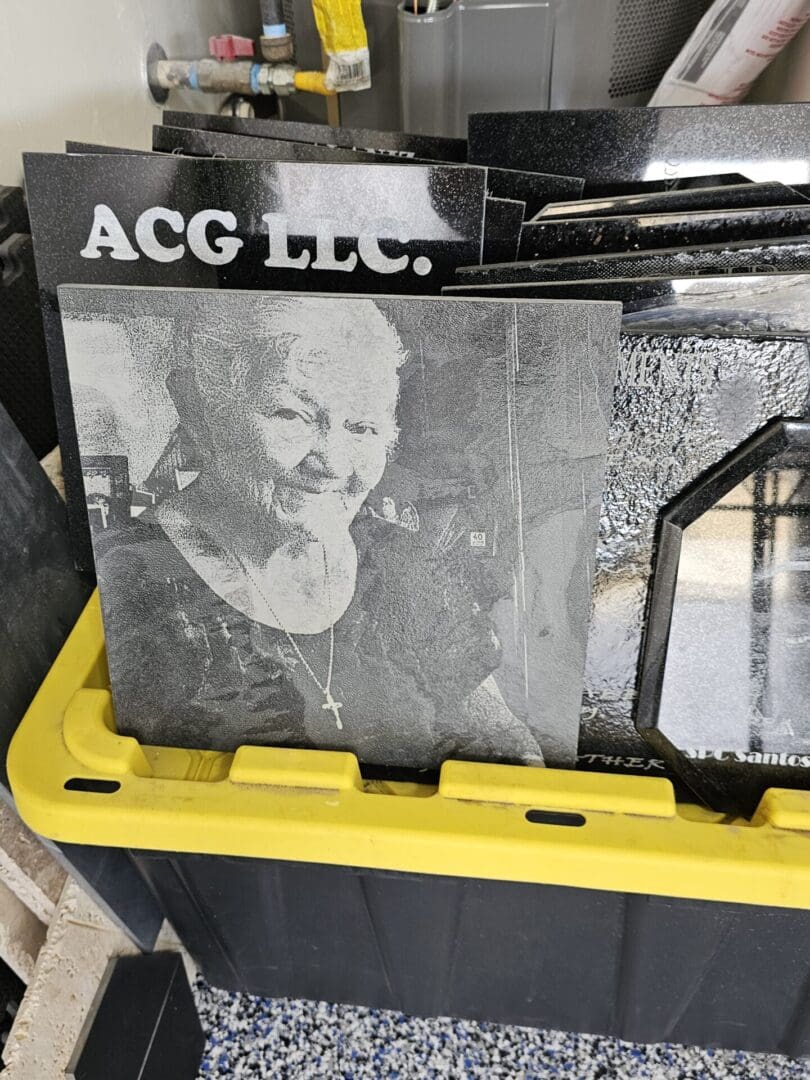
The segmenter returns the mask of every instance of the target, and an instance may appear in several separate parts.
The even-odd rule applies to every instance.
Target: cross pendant
[[[320,707],[324,710],[328,710],[332,712],[335,718],[337,728],[342,731],[343,725],[340,716],[339,710],[343,707],[343,703],[335,701],[330,691],[325,691],[326,702]]]

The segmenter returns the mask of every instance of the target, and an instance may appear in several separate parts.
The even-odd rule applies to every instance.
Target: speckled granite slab
[[[810,201],[794,206],[629,215],[614,217],[552,219],[528,222],[522,227],[519,254],[521,260],[538,259],[683,246],[691,246],[748,240],[771,240],[781,237],[802,237],[810,231]]]
[[[669,278],[684,278],[688,276],[737,275],[747,273],[760,275],[771,272],[792,273],[810,272],[810,239],[799,238],[776,241],[750,241],[683,248],[665,248],[647,251],[536,260],[458,268],[456,276],[459,285],[500,285],[621,278],[664,277]]]
[[[65,505],[24,439],[0,405],[0,593],[0,687],[0,780],[6,787],[5,758],[10,739],[90,594],[92,584],[74,570],[68,539]]]
[[[739,173],[752,180],[807,184],[810,141],[810,105],[806,103],[737,105],[720,108],[688,107],[562,110],[471,114],[469,121],[469,161],[477,163],[522,169],[560,172],[584,177],[589,193],[608,192],[617,185],[716,173]]]

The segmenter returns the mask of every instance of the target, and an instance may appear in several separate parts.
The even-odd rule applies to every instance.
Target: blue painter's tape
[[[279,37],[286,36],[287,32],[286,24],[280,23],[281,24],[263,25],[263,35],[267,37]]]
[[[189,74],[189,85],[192,89],[197,90],[199,89],[199,78],[197,65],[195,64],[190,67]]]
[[[250,79],[252,94],[258,95],[260,91],[259,88],[259,76],[261,68],[261,64],[253,64],[251,68]]]

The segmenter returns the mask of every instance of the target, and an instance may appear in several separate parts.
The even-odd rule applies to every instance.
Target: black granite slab
[[[464,163],[467,159],[467,145],[465,139],[414,134],[396,131],[385,131],[328,126],[323,124],[260,118],[246,118],[166,110],[163,114],[163,123],[171,127],[194,128],[251,136],[314,144],[362,151],[366,154],[381,154],[403,158],[421,158],[444,162]]]
[[[0,605],[0,687],[0,782],[9,787],[4,763],[11,737],[91,593],[92,581],[76,572],[70,554],[65,506],[31,450],[5,410],[0,406],[0,594],[2,598]]]
[[[530,219],[545,220],[550,218],[597,217],[612,217],[633,214],[666,213],[685,211],[789,205],[800,204],[804,196],[788,185],[773,182],[758,184],[741,184],[672,190],[663,192],[594,198],[585,198],[575,201],[549,203]]]
[[[0,799],[14,807],[5,763],[11,738],[93,590],[92,577],[75,571],[65,505],[20,432],[0,405],[0,688]],[[79,878],[95,900],[143,949],[152,949],[165,914],[124,851],[106,847],[45,843],[66,871]]]
[[[621,301],[623,306],[622,328],[626,332],[672,333],[677,335],[703,333],[753,337],[779,335],[804,337],[810,333],[810,273],[790,274],[772,273],[767,275],[750,274],[677,278],[604,279],[533,284],[446,287],[443,291],[447,296]]]
[[[268,161],[289,161],[338,163],[343,162],[369,162],[369,156],[361,151],[331,147],[318,144],[246,136],[201,129],[170,127],[155,125],[153,129],[152,149],[163,153],[202,157],[220,157],[232,159],[252,159]],[[388,159],[378,159],[387,163]]]
[[[73,539],[80,566],[90,570],[92,564],[75,433],[55,288],[61,282],[365,292],[434,293],[453,278],[455,267],[481,258],[485,188],[485,170],[451,166],[336,164],[209,160],[166,155],[30,155],[25,159],[29,203]],[[227,225],[214,223],[193,244],[206,260],[194,254],[189,236],[176,233],[165,220],[158,223],[146,255],[135,237],[136,222],[151,208],[166,208],[186,225],[194,215],[208,209],[232,215]],[[113,259],[111,242],[88,248],[98,206],[109,208],[125,233]],[[271,253],[268,229],[274,236]]]
[[[57,445],[57,433],[46,346],[42,322],[32,240],[30,235],[14,233],[0,242],[0,401],[38,458],[42,458]]]
[[[519,201],[487,197],[485,211],[483,256],[485,260],[502,261],[507,262],[516,258],[521,228],[525,212],[525,203]]]
[[[153,127],[153,150],[165,153],[178,153],[194,156],[242,159],[334,162],[353,161],[386,165],[393,163],[431,165],[432,161],[412,157],[400,159],[384,155],[369,156],[368,152],[303,142],[295,142],[203,129],[164,126]],[[572,177],[561,177],[511,170],[487,168],[487,192],[493,197],[522,201],[527,205],[526,213],[540,209],[549,199],[563,197],[575,198],[582,190],[582,181]],[[452,162],[441,163],[480,170],[482,166],[469,166]]]
[[[597,551],[580,736],[579,767],[662,775],[661,754],[644,741],[634,727],[637,682],[657,528],[663,510],[743,442],[775,418],[806,415],[810,391],[810,352],[807,341],[789,339],[647,334],[622,335]],[[705,579],[722,587],[722,574],[710,563],[705,566]],[[706,684],[706,696],[715,692]],[[710,683],[707,676],[697,686]]]
[[[181,954],[163,951],[147,956],[118,956],[110,960],[65,1073],[68,1080],[176,1080],[197,1080],[205,1039]]]
[[[718,462],[664,510],[660,526],[638,694],[637,728],[701,800],[717,811],[751,817],[768,788],[810,788],[810,727],[806,705],[810,688],[810,665],[807,661],[807,629],[810,624],[810,565],[810,421],[776,420]]]
[[[585,197],[621,197],[633,195],[649,195],[674,191],[684,191],[710,187],[747,184],[754,182],[751,177],[742,173],[722,173],[718,174],[704,174],[697,176],[681,176],[667,177],[653,180],[601,183],[585,182]],[[800,191],[801,185],[791,184],[805,198],[807,194]]]
[[[662,277],[679,278],[698,275],[786,273],[810,271],[810,237],[769,242],[751,241],[692,248],[666,248],[644,251],[516,262],[458,268],[456,275],[458,285],[504,285],[611,278]]]
[[[665,247],[693,246],[750,239],[774,239],[785,236],[796,237],[810,233],[810,202],[794,206],[663,214],[633,215],[618,217],[559,219],[527,223],[522,227],[519,254],[521,260],[552,258],[608,252],[620,252]]]
[[[757,181],[777,180],[787,183],[809,183],[810,107],[807,103],[766,105],[762,104],[715,107],[684,107],[571,110],[471,114],[468,127],[469,160],[475,163],[584,176],[587,190],[594,192],[616,184],[665,179],[682,176],[737,172]]]
[[[577,199],[582,194],[584,182],[581,178],[560,176],[493,167],[488,167],[487,172],[488,191],[493,197],[521,200],[526,203],[526,218],[532,217],[552,200]]]
[[[632,298],[623,305],[623,328],[629,333],[703,334],[760,337],[782,336],[803,338],[810,334],[810,273],[777,273],[765,275],[733,275],[670,279],[671,292],[652,298]]]
[[[462,284],[443,287],[442,295],[459,296],[501,298],[548,299],[552,297],[563,299],[618,300],[622,302],[624,313],[637,303],[648,302],[653,303],[662,298],[669,298],[674,295],[671,280],[663,278],[619,278],[613,279],[603,279],[562,281],[558,280],[549,281],[493,284]]]
[[[14,233],[30,233],[30,228],[23,190],[19,187],[5,186],[0,185],[0,241],[5,240]]]
[[[69,154],[84,154],[97,155],[101,154],[143,156],[150,155],[154,151],[130,148],[71,140],[65,140],[65,152]]]

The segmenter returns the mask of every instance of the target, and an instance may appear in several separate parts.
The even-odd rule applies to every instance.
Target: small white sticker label
[[[365,48],[348,52],[329,54],[329,62],[325,78],[327,88],[338,92],[355,91],[369,88],[371,83],[369,49]]]

